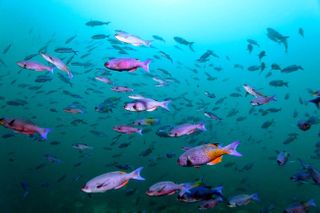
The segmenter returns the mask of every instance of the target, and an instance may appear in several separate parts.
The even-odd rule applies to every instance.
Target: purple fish
[[[105,63],[104,66],[109,69],[121,72],[124,71],[132,72],[137,70],[140,67],[146,71],[147,72],[149,72],[149,65],[151,61],[151,59],[148,59],[144,62],[141,61],[137,59],[131,58],[114,58],[116,59],[112,59]]]
[[[159,107],[161,107],[169,111],[169,105],[171,102],[171,100],[162,101],[160,102],[150,98],[146,98],[142,96],[138,95],[132,95],[128,97],[135,100],[133,101],[125,104],[124,108],[129,111],[139,112],[142,111],[153,111],[157,109]]]
[[[280,151],[275,151],[278,153],[277,158],[277,162],[279,166],[282,166],[286,164],[288,160],[288,158],[290,155],[288,152],[284,151],[278,152]]]
[[[308,212],[308,208],[311,207],[316,207],[316,204],[314,200],[312,199],[306,202],[303,202],[292,204],[282,212],[286,213],[304,213]]]
[[[201,131],[206,131],[206,128],[204,123],[193,124],[185,123],[187,124],[182,124],[177,126],[170,130],[168,135],[171,137],[177,137],[185,135],[189,135],[195,132],[197,129]]]
[[[55,68],[47,66],[46,66],[42,64],[36,62],[28,61],[19,61],[21,62],[17,62],[17,65],[24,69],[33,70],[39,72],[45,71],[49,71],[49,72],[53,73],[53,69]]]
[[[118,132],[128,134],[137,133],[141,135],[143,134],[142,131],[142,129],[139,129],[134,127],[122,125],[117,125],[119,126],[114,126],[113,129],[114,130]]]
[[[275,96],[266,97],[262,96],[259,96],[255,98],[251,101],[251,105],[256,106],[258,106],[266,104],[270,102],[271,101],[276,101]]]
[[[157,196],[172,195],[176,193],[176,191],[181,190],[183,186],[182,184],[177,184],[171,181],[161,181],[163,182],[159,182],[149,187],[148,191],[145,193],[149,196]]]
[[[41,52],[40,54],[44,59],[58,68],[58,69],[67,73],[69,78],[73,78],[73,76],[66,64],[62,62],[59,58],[54,57],[45,53]]]
[[[131,88],[126,87],[122,86],[115,86],[111,88],[112,91],[119,92],[132,92],[135,91]]]
[[[94,178],[87,182],[83,188],[81,190],[86,193],[102,193],[109,190],[114,189],[119,189],[126,185],[130,179],[141,180],[146,180],[142,177],[141,177],[140,173],[143,168],[144,167],[141,167],[137,169],[130,173],[123,172],[119,171],[111,172],[100,175]]]

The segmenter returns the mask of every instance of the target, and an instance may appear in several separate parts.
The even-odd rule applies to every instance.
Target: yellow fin
[[[124,181],[123,183],[113,189],[119,189],[126,185],[128,182],[128,180]]]
[[[217,158],[216,158],[210,162],[206,164],[209,165],[214,165],[220,163],[222,160],[222,156],[221,156]]]

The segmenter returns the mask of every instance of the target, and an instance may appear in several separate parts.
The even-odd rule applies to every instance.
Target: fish
[[[40,53],[40,54],[45,60],[54,65],[60,70],[65,72],[69,75],[68,76],[70,79],[74,77],[73,76],[68,67],[59,59],[49,55],[43,52]]]
[[[290,181],[291,180],[297,183],[305,183],[308,179],[312,178],[311,177],[310,173],[303,170],[301,171],[299,171],[295,173],[295,174],[290,177]]]
[[[53,73],[54,69],[55,68],[51,67],[41,64],[37,62],[29,61],[20,61],[16,63],[18,64],[17,65],[24,69],[33,70],[38,72],[49,71],[51,73]]]
[[[101,76],[96,76],[95,79],[101,82],[108,84],[113,84],[113,83],[109,78]]]
[[[307,201],[303,201],[299,203],[296,203],[292,204],[283,211],[283,213],[307,213],[309,208],[311,207],[315,207],[317,206],[314,199],[311,199]]]
[[[30,191],[30,187],[28,182],[24,180],[24,182],[23,180],[20,184],[23,190],[23,198],[25,198],[29,195]]]
[[[118,31],[114,36],[117,40],[122,41],[122,42],[130,44],[134,46],[139,46],[143,45],[149,47],[151,46],[152,42],[151,40],[144,40],[139,37],[135,35],[130,34],[123,31]]]
[[[275,96],[266,97],[262,96],[260,96],[255,98],[250,102],[252,106],[258,106],[266,104],[270,102],[271,101],[276,101],[276,100]]]
[[[130,88],[123,86],[115,86],[111,88],[112,91],[119,92],[132,92],[135,91],[131,88]]]
[[[173,40],[180,44],[184,45],[189,46],[190,49],[193,53],[194,51],[193,46],[194,42],[187,41],[187,40],[181,37],[175,36],[177,37],[172,38],[175,39]]]
[[[56,53],[72,53],[76,55],[78,54],[76,53],[80,52],[72,49],[72,48],[63,47],[59,47],[54,50]]]
[[[124,108],[128,111],[136,112],[145,111],[149,111],[147,112],[154,111],[160,107],[168,111],[169,111],[169,105],[171,102],[171,100],[159,101],[150,98],[146,98],[140,95],[132,95],[128,97],[135,100],[133,102],[125,103]]]
[[[277,156],[277,164],[280,166],[284,166],[287,162],[290,155],[288,152],[284,151],[276,151],[278,155]]]
[[[42,128],[36,125],[31,122],[24,121],[19,119],[7,118],[0,118],[0,125],[1,125],[6,128],[8,128],[12,130],[17,133],[29,135],[33,135],[36,133],[38,133],[44,141],[45,140],[47,139],[47,134],[53,130],[50,128]]]
[[[12,44],[9,44],[9,45],[5,47],[2,53],[5,54],[9,51],[12,46]]]
[[[266,52],[265,51],[261,51],[258,55],[260,62],[262,58],[266,56]]]
[[[252,45],[254,45],[258,47],[260,47],[260,46],[256,40],[251,39],[247,39],[247,42]]]
[[[104,65],[105,67],[111,70],[122,72],[125,71],[131,72],[136,71],[139,67],[143,69],[147,72],[149,72],[149,65],[151,61],[151,59],[147,59],[147,60],[143,62],[137,59],[131,58],[117,58],[107,61]]]
[[[209,200],[213,198],[215,196],[222,196],[222,191],[223,187],[221,186],[214,188],[210,186],[201,183],[194,186],[193,186],[182,192],[180,192],[177,198],[180,201],[190,203],[205,200]]]
[[[222,156],[226,154],[235,156],[239,157],[243,156],[236,150],[237,146],[241,143],[239,141],[235,141],[230,144],[224,147],[219,146],[216,144],[205,144],[191,148],[184,148],[185,152],[178,158],[177,162],[180,166],[189,167],[193,166],[194,167],[198,167],[205,164],[210,165],[215,165],[221,162],[222,160]]]
[[[116,125],[118,126],[114,126],[113,129],[115,131],[126,134],[139,133],[137,134],[143,135],[142,130],[143,129],[139,129],[134,127],[123,125]]]
[[[90,37],[93,39],[97,39],[95,40],[104,39],[105,39],[109,37],[108,35],[102,34],[96,34]]]
[[[62,160],[53,155],[49,154],[45,154],[44,157],[48,162],[57,164],[61,164],[62,162]]]
[[[205,201],[203,201],[198,208],[199,210],[203,210],[215,208],[217,204],[223,202],[223,198],[219,196],[220,197],[214,198],[216,199],[212,199]]]
[[[259,197],[258,193],[253,193],[255,194],[242,194],[229,198],[228,202],[228,206],[232,208],[234,207],[243,206],[248,204],[253,201],[259,201]]]
[[[274,122],[273,118],[272,120],[268,120],[264,122],[261,126],[261,128],[266,129],[268,129]]]
[[[271,40],[277,43],[282,44],[283,44],[285,48],[285,52],[289,51],[288,50],[288,44],[287,40],[289,37],[290,36],[285,36],[281,34],[272,28],[267,28],[267,37]]]
[[[281,69],[280,65],[274,63],[271,65],[271,69],[274,70],[281,70]]]
[[[270,81],[269,84],[270,86],[279,87],[284,87],[282,86],[288,87],[288,82],[286,82],[282,80],[272,80],[274,81]]]
[[[109,22],[105,22],[94,20],[90,21],[89,21],[84,24],[87,26],[94,27],[97,26],[108,25],[112,22],[107,21]]]
[[[304,38],[304,30],[301,26],[298,30],[299,35],[303,38]]]
[[[68,44],[72,41],[78,36],[76,35],[74,35],[70,37],[65,41],[65,44]]]
[[[206,128],[204,123],[202,121],[201,123],[195,124],[185,123],[174,127],[169,131],[168,136],[173,137],[179,137],[185,135],[189,135],[193,133],[197,130],[204,131],[206,131]]]
[[[205,116],[214,120],[221,121],[222,119],[216,115],[210,112],[204,112],[204,114]]]
[[[170,61],[172,64],[173,62],[173,61],[170,55],[166,53],[163,51],[159,51],[160,55],[164,57]]]
[[[294,72],[300,70],[304,70],[304,68],[302,66],[298,65],[292,65],[288,66],[282,69],[281,72],[285,73],[289,73]]]
[[[140,174],[143,168],[144,167],[140,167],[130,173],[129,173],[118,171],[106,173],[98,176],[90,180],[83,186],[81,190],[86,193],[103,193],[109,190],[115,189],[113,190],[115,190],[119,189],[123,187],[128,183],[130,179],[138,180],[142,181],[145,180]]]
[[[72,144],[72,146],[73,148],[81,151],[89,149],[93,149],[94,148],[88,145],[89,144],[79,143],[74,143],[76,144]]]
[[[243,84],[243,87],[247,93],[257,98],[260,97],[266,97],[261,93],[259,92],[255,89],[247,84]]]
[[[155,118],[150,117],[148,118],[135,120],[133,123],[133,125],[142,126],[149,126],[157,124],[161,121],[160,120]]]
[[[152,37],[156,40],[164,42],[166,41],[160,36],[158,35],[153,35]]]
[[[183,184],[177,184],[171,181],[162,181],[157,183],[156,183],[149,187],[149,188],[146,192],[147,195],[151,197],[156,197],[168,195],[172,195],[176,193],[177,191],[181,191],[183,188]]]

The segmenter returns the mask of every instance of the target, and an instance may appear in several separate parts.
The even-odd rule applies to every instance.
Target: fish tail
[[[49,73],[50,72],[52,75],[54,72],[55,67],[50,67]]]
[[[136,132],[140,135],[143,135],[143,132],[142,131],[144,130],[140,129]]]
[[[149,69],[149,65],[152,60],[151,59],[147,59],[146,61],[141,64],[141,66],[145,71],[149,73],[150,72]]]
[[[317,206],[314,199],[310,199],[310,200],[306,202],[306,203],[308,207],[311,206],[316,207]]]
[[[50,128],[41,128],[39,131],[40,136],[45,140],[47,139],[47,137],[48,133],[52,131],[52,129]]]
[[[251,199],[257,201],[261,200],[260,199],[258,193],[255,193],[251,195]]]
[[[78,52],[80,52],[75,50],[73,51],[74,55],[78,55]]]
[[[151,40],[146,40],[145,43],[146,46],[150,47],[153,41]]]
[[[169,105],[171,102],[171,100],[169,100],[161,102],[161,107],[167,110],[168,111],[170,111],[169,106]]]
[[[222,195],[223,186],[219,186],[213,189],[215,193],[216,193],[220,195]]]
[[[288,87],[288,82],[285,82],[284,85],[286,87]]]
[[[69,70],[68,73],[67,72],[69,79],[71,79],[73,78],[73,75]]]
[[[270,97],[270,100],[275,101],[277,101],[276,96],[274,95]]]
[[[190,50],[193,52],[195,52],[193,48],[193,46],[194,42],[190,42],[189,45]]]
[[[231,155],[241,157],[242,155],[241,153],[237,152],[236,147],[237,149],[237,147],[240,143],[240,141],[235,141],[230,144],[224,147],[225,150],[227,150],[229,155]]]
[[[318,109],[319,109],[320,99],[320,98],[315,98],[317,99],[313,99],[308,102],[310,102],[315,104]]]
[[[206,123],[203,122],[199,123],[198,128],[198,129],[202,131],[206,131],[207,130],[205,126],[205,124]]]
[[[132,172],[131,173],[131,179],[140,180],[145,180],[145,178],[143,178],[140,174],[141,170],[142,172],[143,167],[139,167],[139,168],[135,170]]]

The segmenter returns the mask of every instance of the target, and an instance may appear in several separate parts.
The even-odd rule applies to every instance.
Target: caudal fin
[[[131,173],[131,179],[140,180],[145,180],[140,174],[143,168],[144,167],[139,167],[139,168],[135,170],[132,172]]]
[[[47,139],[47,137],[48,133],[52,131],[52,129],[50,128],[43,128],[39,130],[39,133],[41,137],[45,140]]]
[[[213,189],[213,190],[216,194],[221,195],[222,195],[223,186],[219,186]]]
[[[67,74],[68,74],[69,79],[72,79],[73,78],[73,74],[69,71]]]
[[[237,151],[236,149],[237,147],[240,143],[240,141],[235,141],[230,144],[224,147],[223,149],[227,150],[229,155],[231,155],[240,157],[243,155],[238,152]]]
[[[171,100],[169,100],[161,102],[161,107],[167,110],[168,111],[170,111],[169,106],[169,105],[171,102]]]
[[[205,126],[205,123],[203,122],[201,123],[199,123],[198,128],[198,129],[202,131],[206,131],[207,130]]]
[[[193,46],[194,42],[190,42],[189,45],[190,50],[193,52],[195,52],[195,49],[194,51]]]
[[[142,131],[144,130],[140,129],[136,132],[140,135],[143,135],[143,132]]]
[[[308,102],[314,103],[319,110],[320,98],[320,97],[318,97],[316,98],[311,100]]]
[[[149,73],[150,72],[149,69],[149,65],[151,61],[151,59],[147,59],[146,61],[141,64],[141,68],[142,68],[147,72]]]
[[[146,40],[145,43],[146,46],[149,47],[151,46],[152,42],[152,40]]]
[[[251,195],[251,199],[255,201],[259,201],[260,199],[258,193],[255,193]]]

